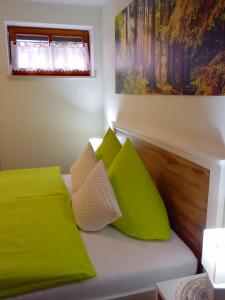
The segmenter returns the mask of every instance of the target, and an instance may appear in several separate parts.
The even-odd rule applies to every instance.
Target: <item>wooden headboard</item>
[[[115,127],[116,134],[121,141],[124,142],[125,138],[129,137],[154,180],[162,197],[163,197],[169,217],[171,227],[192,250],[198,259],[199,263],[201,262],[203,231],[206,226],[210,170],[203,167],[168,151],[160,147],[135,136],[135,135],[125,130]]]

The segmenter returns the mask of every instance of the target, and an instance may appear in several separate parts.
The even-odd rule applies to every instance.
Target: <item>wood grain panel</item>
[[[198,259],[200,267],[201,257],[203,233],[206,223],[209,183],[209,178],[210,174],[209,170],[188,160],[174,154],[148,142],[144,141],[125,131],[116,127],[115,131],[119,139],[124,141],[126,137],[129,137],[143,161],[156,184],[160,193],[164,200],[170,220],[170,224],[173,229],[192,250]]]

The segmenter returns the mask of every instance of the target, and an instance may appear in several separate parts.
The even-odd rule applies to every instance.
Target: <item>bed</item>
[[[80,233],[91,261],[97,274],[95,278],[76,283],[70,284],[15,297],[7,299],[27,300],[44,299],[42,300],[73,299],[85,300],[116,299],[131,295],[136,295],[154,290],[154,286],[156,282],[193,274],[201,270],[201,251],[203,230],[206,226],[210,181],[210,169],[186,159],[154,143],[145,140],[132,133],[120,128],[114,128],[118,137],[122,142],[127,136],[131,139],[137,150],[152,176],[166,204],[172,230],[171,240],[165,242],[155,241],[150,242],[137,240],[127,237],[110,226],[97,233]],[[63,180],[69,192],[71,192],[71,182],[70,175],[63,175]]]

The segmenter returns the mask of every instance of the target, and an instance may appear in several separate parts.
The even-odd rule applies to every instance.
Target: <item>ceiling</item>
[[[27,1],[34,2],[51,3],[69,4],[75,5],[92,6],[101,6],[107,1],[105,0],[25,0]]]

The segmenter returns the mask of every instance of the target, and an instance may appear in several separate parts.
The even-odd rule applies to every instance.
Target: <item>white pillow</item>
[[[81,155],[75,163],[71,166],[70,171],[72,182],[72,189],[75,193],[82,184],[89,174],[92,169],[94,168],[98,161],[95,155],[95,153],[90,143],[89,142]]]
[[[87,231],[97,231],[103,229],[107,225],[111,223],[120,217],[121,217],[121,212],[112,187],[107,175],[107,173],[102,160],[101,159],[91,172],[77,192],[73,195],[72,200],[74,215],[76,223],[82,230]]]

